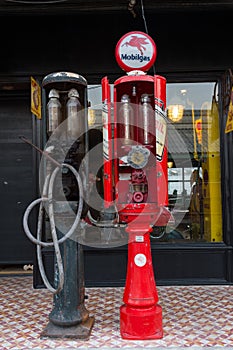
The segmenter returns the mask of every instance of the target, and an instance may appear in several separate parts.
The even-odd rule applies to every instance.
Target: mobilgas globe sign
[[[155,43],[151,37],[147,34],[143,32],[138,31],[134,31],[126,34],[118,41],[115,51],[115,55],[117,62],[122,69],[128,72],[134,70],[138,70],[147,71],[154,63],[156,56],[157,52]]]

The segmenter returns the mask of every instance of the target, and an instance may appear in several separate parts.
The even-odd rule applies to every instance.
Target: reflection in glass
[[[180,97],[184,106],[183,118],[177,123],[173,123],[176,132],[181,136],[187,147],[192,166],[187,167],[186,160],[187,156],[184,152],[175,138],[171,127],[168,136],[168,148],[170,155],[170,161],[173,161],[173,168],[168,169],[168,176],[169,206],[173,213],[176,223],[175,227],[171,228],[170,237],[171,239],[173,229],[181,234],[181,239],[189,241],[218,242],[222,241],[221,189],[220,158],[219,131],[219,116],[218,105],[216,99],[216,84],[211,82],[209,83],[202,83],[168,84],[167,89],[167,106],[175,95]],[[174,159],[179,160],[179,164],[177,168]]]
[[[172,212],[175,219],[175,224],[166,228],[166,232],[160,240],[171,242],[209,242],[222,242],[221,187],[220,158],[219,127],[219,117],[218,104],[216,98],[216,92],[217,86],[215,82],[196,82],[194,83],[167,83],[167,106],[171,105],[174,101],[174,96],[184,108],[182,118],[173,123],[168,117],[168,150],[169,154],[168,165],[168,181],[169,207]],[[95,114],[95,123],[91,126],[102,130],[102,116],[101,85],[90,85],[88,88],[88,98]]]

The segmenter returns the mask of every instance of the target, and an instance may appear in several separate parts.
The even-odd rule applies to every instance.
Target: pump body
[[[156,45],[150,36],[142,32],[128,32],[117,42],[115,54],[116,59],[121,68],[128,73],[114,81],[113,104],[111,100],[109,81],[107,77],[102,78],[103,124],[104,187],[104,203],[106,210],[113,207],[117,211],[118,224],[125,225],[125,230],[128,234],[128,260],[126,281],[123,299],[123,304],[120,308],[120,332],[123,339],[158,339],[163,337],[162,318],[162,309],[158,302],[158,297],[152,262],[150,242],[150,233],[155,229],[160,228],[164,229],[171,217],[168,207],[167,141],[166,102],[166,79],[158,75],[147,75],[147,71],[154,63],[157,52]]]
[[[117,211],[120,224],[125,224],[128,235],[128,264],[126,282],[123,300],[124,304],[120,310],[120,325],[122,337],[128,339],[156,339],[162,337],[162,308],[157,304],[158,298],[152,263],[150,244],[150,233],[154,227],[165,227],[170,219],[170,213],[167,208],[168,204],[167,175],[166,119],[165,115],[166,101],[166,79],[161,76],[150,76],[138,71],[136,75],[130,75],[121,77],[114,82],[113,124],[111,120],[111,108],[108,77],[102,78],[103,92],[104,120],[104,182],[105,204],[106,208],[114,205]]]
[[[84,272],[84,267],[82,247],[80,243],[80,237],[83,233],[79,223],[86,214],[85,202],[82,197],[87,199],[88,193],[88,158],[86,157],[88,146],[88,142],[87,133],[88,129],[87,118],[87,83],[84,77],[77,74],[62,72],[59,74],[50,74],[43,79],[42,85],[45,92],[45,101],[47,109],[47,139],[46,149],[51,148],[50,145],[54,146],[50,152],[57,161],[64,165],[60,172],[60,182],[58,181],[58,187],[54,186],[53,193],[54,207],[54,211],[56,218],[56,226],[58,237],[64,237],[68,232],[73,230],[73,234],[61,245],[61,256],[64,268],[64,286],[62,290],[54,296],[54,307],[49,316],[50,321],[42,335],[53,336],[56,334],[72,337],[86,339],[90,336],[90,332],[94,321],[94,317],[89,317],[89,313],[84,304],[85,293]],[[46,163],[45,172],[50,172],[53,165],[47,161]],[[57,262],[55,258],[55,284],[57,277]],[[75,173],[74,169],[79,173],[79,180],[78,182]]]
[[[54,295],[53,308],[49,315],[49,322],[43,331],[41,335],[56,338],[60,337],[88,339],[95,319],[89,315],[84,303],[85,293],[83,252],[80,238],[84,230],[80,224],[82,218],[86,216],[86,201],[88,197],[88,164],[87,149],[88,145],[87,126],[87,83],[85,78],[76,73],[64,72],[55,72],[44,77],[42,84],[44,115],[41,121],[43,134],[43,155],[40,161],[40,183],[41,197],[30,204],[25,213],[23,222],[25,231],[28,236],[37,246],[37,257],[38,265],[42,279],[45,285]],[[54,278],[52,282],[48,279],[43,263],[43,249],[47,247],[52,247],[54,251]],[[40,203],[38,218],[36,238],[31,234],[28,223],[29,215],[34,206]]]

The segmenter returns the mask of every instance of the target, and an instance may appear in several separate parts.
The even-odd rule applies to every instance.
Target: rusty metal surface
[[[68,327],[57,326],[50,322],[48,324],[42,332],[40,336],[42,338],[61,338],[77,339],[88,340],[91,334],[91,331],[94,324],[94,317],[89,317],[88,320],[79,324],[74,326]]]

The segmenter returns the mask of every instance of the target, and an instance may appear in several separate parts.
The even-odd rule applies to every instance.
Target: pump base
[[[125,305],[120,306],[120,331],[122,339],[138,340],[155,339],[159,339],[163,337],[162,318],[162,309],[160,305],[155,305],[151,307],[145,308],[136,308]]]
[[[94,317],[89,317],[86,321],[73,326],[58,326],[54,324],[50,321],[42,332],[40,336],[41,338],[45,337],[56,338],[62,338],[79,339],[88,340],[90,336],[91,332],[94,322]]]

